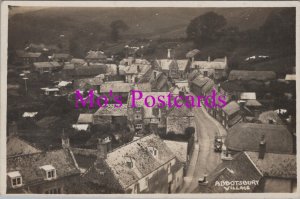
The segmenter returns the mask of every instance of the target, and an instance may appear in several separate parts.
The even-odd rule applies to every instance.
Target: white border
[[[0,152],[1,150],[0,159],[0,194],[6,194],[6,120],[7,98],[7,54],[8,6],[27,6],[50,7],[194,7],[203,7],[201,8],[210,7],[296,7],[296,55],[299,50],[299,36],[300,26],[299,1],[215,1],[205,1],[201,2],[191,1],[121,1],[104,1],[100,2],[90,1],[43,1],[5,1],[1,3],[1,57],[0,78],[1,88],[0,97],[1,101],[0,106]],[[273,194],[269,193],[255,193],[247,194],[243,193],[235,194],[172,194],[146,194],[132,195],[126,194],[122,195],[118,194],[102,195],[95,194],[85,195],[74,195],[76,194],[63,195],[66,197],[84,197],[93,198],[101,196],[103,198],[117,198],[121,197],[132,198],[171,198],[175,197],[180,198],[248,198],[300,198],[299,189],[300,186],[298,181],[297,192],[295,193],[290,193],[286,194],[280,193]],[[300,70],[296,67],[297,79],[296,85],[297,117],[297,132],[300,126],[300,115],[299,113],[300,109],[298,101],[299,101],[300,83],[298,80]],[[297,152],[297,176],[299,176],[299,166],[300,164],[299,155]],[[46,195],[40,194],[36,195],[32,194],[26,194],[25,197],[31,198],[35,196],[40,197]],[[5,196],[15,198],[22,195],[10,194]],[[300,56],[296,56],[296,65],[297,67],[300,62]],[[297,142],[297,149],[300,142],[300,138],[298,135]],[[61,195],[55,196],[60,198]]]

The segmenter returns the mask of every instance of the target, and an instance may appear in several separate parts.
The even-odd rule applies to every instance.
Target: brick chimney
[[[70,142],[68,136],[65,135],[64,131],[63,129],[63,133],[61,139],[62,143],[62,147],[63,149],[67,149],[70,148]]]
[[[107,158],[107,154],[111,149],[111,141],[109,137],[108,137],[104,139],[99,138],[98,140],[97,149],[97,159],[105,159]]]
[[[264,134],[261,138],[261,140],[259,144],[259,154],[258,158],[260,159],[264,159],[265,151],[266,153],[266,143]]]

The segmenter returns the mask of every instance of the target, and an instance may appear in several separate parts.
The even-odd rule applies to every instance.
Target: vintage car
[[[214,147],[214,151],[217,152],[221,152],[222,151],[222,147],[223,143],[222,138],[221,136],[215,136]]]

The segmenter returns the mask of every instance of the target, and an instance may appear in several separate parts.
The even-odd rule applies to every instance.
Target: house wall
[[[79,174],[77,175],[71,176],[62,178],[57,180],[48,181],[44,181],[36,184],[36,185],[25,186],[18,188],[18,189],[22,189],[25,190],[30,193],[34,193],[45,194],[47,190],[48,191],[56,189],[57,193],[63,194],[67,194],[72,193],[72,191],[70,187],[68,186],[70,182],[75,181],[79,178]],[[18,193],[16,189],[8,189],[7,193]]]
[[[132,185],[126,189],[126,193],[168,193],[169,191],[169,184],[171,187],[171,193],[175,192],[177,188],[181,186],[183,181],[183,167],[181,166],[179,170],[175,171],[173,171],[176,165],[177,161],[174,157],[173,159],[169,161],[165,164],[156,170],[146,176],[145,176],[136,183]],[[168,167],[170,163],[171,165],[171,171],[169,175],[168,173]],[[137,188],[138,186],[138,190],[134,190]],[[149,178],[148,183],[147,182],[147,178],[148,180]]]
[[[265,181],[264,188],[264,192],[275,192],[288,193],[292,192],[293,189],[294,191],[295,184],[291,179],[287,179],[271,178],[266,178]]]

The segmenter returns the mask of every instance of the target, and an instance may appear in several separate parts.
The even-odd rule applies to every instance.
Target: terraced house
[[[103,140],[99,140],[99,144],[96,163],[83,175],[83,187],[88,187],[90,193],[174,193],[181,187],[183,180],[183,168],[182,164],[175,155],[159,137],[153,134],[141,138],[115,149],[111,152],[107,152],[107,143]]]

